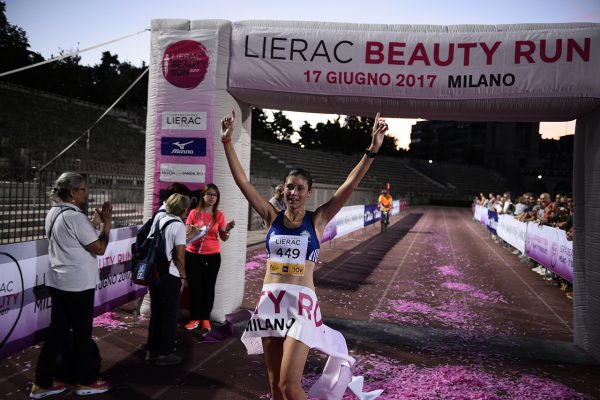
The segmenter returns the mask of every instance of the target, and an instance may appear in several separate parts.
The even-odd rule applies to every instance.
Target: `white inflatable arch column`
[[[220,118],[234,109],[239,119],[233,141],[245,171],[249,171],[250,157],[250,140],[251,110],[249,105],[236,101],[227,91],[228,68],[230,53],[231,22],[222,20],[206,20],[196,21],[167,19],[151,21],[152,43],[149,85],[146,150],[144,217],[149,218],[157,207],[157,184],[162,188],[167,184],[159,182],[161,174],[156,159],[160,155],[161,143],[157,133],[163,117],[159,111],[161,85],[176,90],[166,84],[163,76],[165,44],[159,44],[160,35],[173,34],[175,38],[171,41],[192,39],[204,44],[209,54],[209,68],[203,85],[212,78],[208,91],[200,91],[198,95],[209,96],[213,93],[214,97],[209,104],[192,108],[211,120],[200,122],[200,130],[195,131],[188,126],[185,130],[174,130],[167,132],[169,136],[201,137],[207,140],[206,148],[210,149],[212,144],[212,157],[213,163],[212,180],[209,176],[204,184],[213,182],[219,187],[221,195],[219,209],[223,211],[228,221],[233,219],[237,222],[228,241],[221,244],[222,262],[216,285],[216,296],[211,318],[223,322],[226,314],[235,310],[242,304],[244,289],[244,272],[247,238],[248,203],[234,183],[228,168],[220,139]],[[183,100],[181,105],[173,105],[169,111],[189,110],[185,103],[191,99]],[[176,181],[190,186],[190,183],[183,178]],[[184,89],[178,89],[182,96],[189,94]],[[165,161],[177,163],[177,158]],[[188,91],[199,91],[197,86]],[[207,35],[209,40],[202,42]]]
[[[574,241],[574,340],[576,344],[600,360],[600,108],[581,116],[577,121],[575,137],[573,183],[575,208],[574,219],[575,236]]]

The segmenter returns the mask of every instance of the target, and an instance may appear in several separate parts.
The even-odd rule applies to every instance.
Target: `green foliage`
[[[267,117],[262,109],[257,107],[252,107],[252,116],[251,125],[252,137],[260,140],[271,141],[276,141],[276,138],[271,129]]]
[[[79,65],[81,58],[77,56],[67,58],[17,73],[2,77],[2,81],[84,100],[108,106],[114,102],[147,67],[143,64],[140,68],[127,63],[121,63],[118,59],[118,55],[113,55],[109,52],[103,52],[101,62],[91,67]],[[5,11],[6,7],[5,2],[0,1],[0,58],[2,62],[1,71],[7,71],[34,64],[45,60],[40,54],[29,50],[29,43],[24,30],[8,22]],[[119,104],[119,108],[135,111],[141,111],[145,109],[147,104],[147,79],[142,79],[130,93]],[[65,50],[61,49],[57,52],[59,56],[74,52],[78,49]]]
[[[317,148],[321,147],[321,143],[317,134],[317,131],[305,120],[303,124],[298,132],[300,136],[299,143],[302,147],[307,148]]]
[[[271,130],[278,140],[283,141],[290,141],[290,138],[294,132],[291,120],[290,120],[284,115],[282,111],[278,111],[273,113],[273,121],[270,125]]]

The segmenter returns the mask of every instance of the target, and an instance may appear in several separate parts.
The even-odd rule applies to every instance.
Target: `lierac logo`
[[[198,86],[205,78],[209,64],[209,55],[207,50],[201,43],[191,40],[182,40],[173,43],[168,46],[164,53],[162,61],[162,71],[163,75],[168,82],[174,86],[185,89],[192,89]]]

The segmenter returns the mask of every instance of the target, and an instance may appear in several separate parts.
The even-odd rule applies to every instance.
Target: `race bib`
[[[304,236],[286,235],[271,235],[269,242],[270,255],[267,266],[269,272],[279,274],[287,274],[297,276],[303,276],[305,269],[306,250],[308,246],[308,237]]]

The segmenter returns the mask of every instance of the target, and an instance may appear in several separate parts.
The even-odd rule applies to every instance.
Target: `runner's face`
[[[292,209],[300,207],[304,205],[305,201],[310,195],[311,192],[308,189],[308,185],[306,179],[301,176],[288,176],[285,183],[284,190],[284,197],[288,208],[292,208]]]

